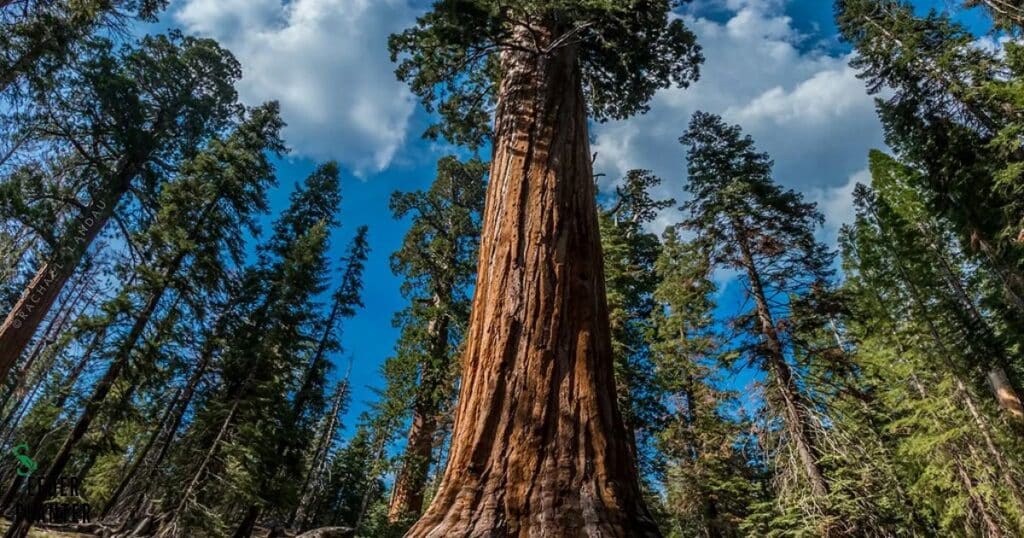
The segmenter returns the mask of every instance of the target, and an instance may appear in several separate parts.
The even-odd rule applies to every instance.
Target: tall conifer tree
[[[638,536],[659,535],[643,503],[635,461],[614,396],[613,370],[587,120],[626,117],[643,110],[657,89],[692,82],[701,58],[692,34],[669,12],[674,3],[662,0],[598,1],[528,1],[511,4],[488,0],[439,0],[412,28],[391,38],[392,55],[401,62],[397,71],[430,110],[439,112],[444,122],[429,133],[474,146],[490,138],[493,150],[477,281],[449,459],[440,487],[425,515],[409,532],[410,537],[455,533]],[[493,131],[486,129],[492,106],[495,120]]]

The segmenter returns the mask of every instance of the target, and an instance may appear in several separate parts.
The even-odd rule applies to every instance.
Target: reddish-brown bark
[[[502,53],[503,74],[496,117],[494,145],[474,299],[449,459],[439,490],[426,512],[407,534],[410,538],[452,536],[652,537],[661,536],[643,502],[635,461],[616,401],[604,279],[588,139],[586,110],[575,49],[568,45],[543,55],[512,47]]]
[[[407,438],[407,442],[402,465],[397,475],[390,502],[388,516],[390,522],[397,522],[410,515],[417,515],[422,509],[424,498],[424,490],[433,451],[433,442],[437,427],[436,409],[425,409],[420,406],[416,406]]]

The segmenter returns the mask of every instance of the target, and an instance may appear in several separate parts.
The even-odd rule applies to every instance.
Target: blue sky
[[[369,387],[380,386],[379,367],[390,354],[398,332],[391,326],[392,316],[404,306],[397,279],[390,272],[388,257],[399,245],[408,223],[393,220],[387,206],[391,191],[425,189],[433,178],[434,162],[451,150],[420,139],[429,119],[393,75],[385,44],[387,35],[408,25],[429,3],[421,0],[175,0],[158,26],[176,26],[189,33],[215,37],[236,54],[245,69],[239,92],[249,105],[275,98],[281,102],[291,154],[278,163],[281,186],[271,197],[274,210],[286,206],[288,191],[323,159],[336,159],[343,167],[342,227],[334,237],[334,252],[339,256],[357,226],[367,224],[372,252],[365,277],[364,310],[346,324],[337,372],[345,373],[349,357],[354,398],[345,423],[350,427],[373,395]],[[628,120],[592,126],[597,171],[607,174],[600,187],[607,190],[630,168],[652,169],[665,180],[661,195],[681,199],[685,156],[676,140],[695,110],[707,110],[741,125],[775,158],[777,180],[818,202],[829,220],[821,238],[832,242],[838,225],[850,218],[850,195],[855,182],[866,182],[867,151],[883,144],[872,101],[848,64],[848,49],[837,40],[829,0],[696,0],[680,14],[697,33],[707,58],[701,81],[688,90],[663,90],[652,100],[652,113]],[[741,294],[734,284],[723,285],[722,309],[734,308]],[[946,0],[921,0],[921,7],[946,7]],[[669,210],[657,222],[659,229],[676,217]]]

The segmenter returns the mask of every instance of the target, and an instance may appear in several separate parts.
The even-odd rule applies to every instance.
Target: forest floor
[[[98,536],[94,534],[86,534],[74,532],[63,532],[56,530],[40,528],[36,528],[29,532],[29,538],[92,538]],[[5,519],[0,519],[0,532],[5,531],[9,525],[9,521]]]

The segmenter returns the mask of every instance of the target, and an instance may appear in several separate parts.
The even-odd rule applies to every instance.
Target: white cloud
[[[244,101],[253,104],[275,99],[281,102],[283,116],[288,125],[284,135],[296,154],[320,159],[336,158],[361,173],[385,169],[404,140],[415,103],[405,86],[395,79],[386,48],[386,36],[411,24],[416,12],[403,0],[182,0],[181,7],[174,12],[174,19],[190,32],[216,38],[234,53],[242,64],[245,73],[238,89]]]
[[[686,24],[696,32],[706,58],[700,81],[688,89],[665,89],[655,96],[648,114],[627,120],[594,125],[594,151],[598,152],[597,171],[609,174],[601,184],[605,188],[631,168],[651,169],[666,182],[660,195],[684,199],[685,148],[677,142],[696,110],[720,114],[728,122],[741,124],[745,132],[753,136],[760,150],[768,152],[775,161],[775,177],[782,185],[804,191],[810,199],[818,201],[830,224],[824,235],[834,240],[837,227],[850,216],[849,200],[855,177],[864,181],[868,150],[884,145],[873,101],[848,65],[849,57],[797,46],[807,37],[798,34],[791,19],[784,15],[783,2],[775,0],[706,0],[733,11],[724,24],[703,18],[687,17]],[[663,217],[661,224],[674,217],[670,213]]]
[[[854,218],[853,195],[854,189],[858,183],[870,185],[871,181],[870,171],[866,168],[851,175],[845,184],[837,186],[811,189],[808,193],[808,198],[818,204],[819,210],[826,216],[826,224],[820,238],[834,245],[837,238],[839,229],[843,223],[852,223]]]

